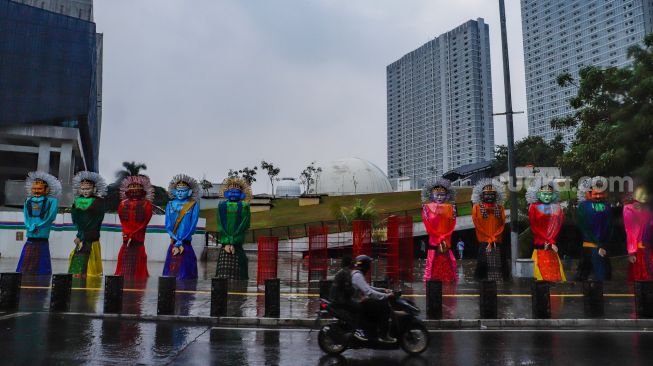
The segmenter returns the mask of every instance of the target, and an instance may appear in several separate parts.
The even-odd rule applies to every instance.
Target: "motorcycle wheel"
[[[427,329],[421,324],[414,323],[408,326],[405,330],[401,335],[399,341],[401,348],[406,352],[410,354],[419,354],[425,351],[428,347],[430,338]]]
[[[330,355],[336,355],[340,354],[345,351],[347,347],[345,343],[336,339],[330,334],[333,332],[337,332],[337,329],[331,329],[331,327],[338,327],[334,324],[330,324],[322,327],[319,332],[318,337],[318,344],[322,351]],[[339,337],[340,339],[345,338],[343,337]]]

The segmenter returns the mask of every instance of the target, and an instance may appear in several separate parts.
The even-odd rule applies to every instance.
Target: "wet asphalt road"
[[[653,332],[498,331],[452,331],[431,333],[431,346],[421,357],[408,357],[401,351],[348,350],[340,357],[327,357],[318,349],[315,332],[309,334],[308,330],[261,330],[216,328],[169,322],[153,322],[87,318],[82,316],[38,313],[20,313],[0,316],[0,365],[73,365],[82,364],[105,365],[160,364],[183,365],[467,365],[620,365],[650,365],[653,358]]]

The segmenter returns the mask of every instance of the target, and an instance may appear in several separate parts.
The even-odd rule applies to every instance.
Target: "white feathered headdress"
[[[74,197],[78,197],[80,195],[79,191],[81,183],[85,181],[89,181],[94,183],[96,192],[95,195],[98,197],[105,197],[107,193],[108,188],[106,182],[103,177],[99,174],[95,172],[87,171],[79,171],[74,177],[72,182],[73,192]]]
[[[29,172],[27,177],[25,186],[28,197],[32,195],[31,189],[33,184],[35,180],[43,180],[48,186],[49,191],[48,195],[55,198],[59,197],[62,191],[62,186],[59,180],[55,177],[47,173],[40,171]]]
[[[488,186],[492,186],[496,192],[497,195],[496,202],[500,204],[503,204],[505,200],[505,188],[503,184],[499,181],[495,179],[487,178],[479,180],[473,189],[471,199],[474,204],[482,202],[481,198],[484,187]]]

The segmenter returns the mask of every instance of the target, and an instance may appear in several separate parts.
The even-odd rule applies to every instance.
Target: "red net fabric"
[[[324,279],[326,278],[328,263],[328,228],[324,226],[314,226],[309,228],[309,250],[308,259],[309,281],[314,281]]]
[[[258,238],[258,254],[257,277],[257,284],[259,285],[264,283],[266,279],[272,279],[277,278],[278,250],[278,237],[272,236],[262,236]]]

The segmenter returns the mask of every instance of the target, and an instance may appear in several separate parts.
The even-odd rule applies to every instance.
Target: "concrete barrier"
[[[9,311],[18,309],[20,294],[20,288],[22,280],[22,273],[10,272],[8,273],[2,273],[0,276],[0,310]]]
[[[219,317],[227,315],[228,297],[228,278],[213,278],[211,285],[211,302],[210,315],[213,317]]]
[[[171,315],[175,313],[176,291],[176,277],[172,276],[160,276],[158,283],[158,290],[157,313],[159,315]]]
[[[124,280],[123,276],[115,276],[109,275],[105,277],[104,304],[104,313],[122,313],[123,296]]]
[[[480,288],[480,299],[479,303],[480,311],[480,319],[496,319],[498,316],[497,289],[497,285],[496,281],[482,280]]]
[[[426,308],[427,318],[432,319],[442,319],[442,290],[443,286],[441,281],[429,280],[431,281],[427,281],[426,296]]]
[[[280,317],[280,279],[266,279],[265,282],[265,317]]]
[[[56,312],[66,312],[70,311],[72,284],[72,274],[66,274],[54,274],[52,277],[51,298],[50,305],[50,310]]]

